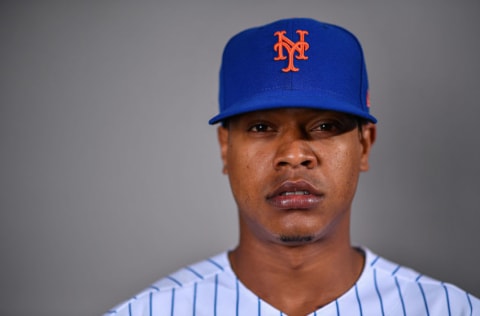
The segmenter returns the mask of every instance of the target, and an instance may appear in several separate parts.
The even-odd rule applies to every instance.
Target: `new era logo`
[[[276,61],[285,60],[288,58],[288,66],[282,69],[283,72],[288,72],[292,71],[296,72],[300,69],[294,66],[294,58],[298,60],[306,60],[309,58],[304,54],[309,48],[309,44],[305,40],[305,35],[308,35],[308,31],[302,30],[297,30],[296,32],[299,36],[299,40],[296,42],[294,42],[285,36],[286,32],[285,30],[274,32],[274,36],[278,36],[278,41],[274,45],[274,49],[277,55],[274,59]],[[285,55],[285,50],[288,55]]]

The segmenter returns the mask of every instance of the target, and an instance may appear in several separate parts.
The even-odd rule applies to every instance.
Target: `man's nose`
[[[277,148],[276,157],[275,155],[274,165],[276,169],[286,168],[284,167],[297,168],[304,167],[308,169],[311,169],[317,166],[319,162],[317,156],[312,148],[310,142],[306,138],[296,135],[295,137],[289,136],[283,138]]]

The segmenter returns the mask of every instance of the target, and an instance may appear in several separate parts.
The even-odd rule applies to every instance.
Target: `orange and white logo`
[[[299,40],[296,42],[294,42],[285,36],[286,32],[285,30],[274,32],[274,36],[278,36],[278,42],[274,44],[274,49],[277,55],[274,59],[275,61],[286,60],[288,55],[288,66],[282,69],[283,72],[289,72],[291,71],[298,72],[299,68],[295,67],[294,62],[294,57],[298,60],[306,60],[309,58],[304,54],[309,48],[309,44],[305,40],[305,35],[308,35],[308,31],[302,30],[297,30],[296,32],[299,36]],[[287,57],[284,53],[284,49],[287,53]]]

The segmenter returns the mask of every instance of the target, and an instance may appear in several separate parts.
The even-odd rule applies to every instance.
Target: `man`
[[[367,315],[480,315],[480,301],[457,287],[434,280],[381,258],[367,249],[353,248],[350,242],[350,212],[360,172],[368,170],[370,152],[376,136],[376,120],[369,112],[368,81],[361,45],[354,36],[342,28],[308,19],[286,19],[242,32],[231,39],[225,48],[220,75],[220,113],[210,120],[210,124],[221,123],[218,134],[224,173],[228,175],[232,191],[239,213],[240,237],[238,246],[233,250],[185,268],[159,281],[140,294],[110,311],[107,315]]]

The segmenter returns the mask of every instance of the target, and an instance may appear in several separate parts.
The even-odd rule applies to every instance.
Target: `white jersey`
[[[372,253],[365,248],[366,257],[365,267],[359,279],[353,287],[334,301],[314,312],[309,316],[367,316],[386,315],[417,316],[421,315],[440,316],[480,316],[480,300],[455,286],[437,281],[402,266],[393,263]],[[160,280],[136,296],[106,313],[105,316],[228,316],[232,315],[245,316],[273,316],[286,315],[259,298],[241,283],[232,270],[226,252],[209,259],[184,268]]]

